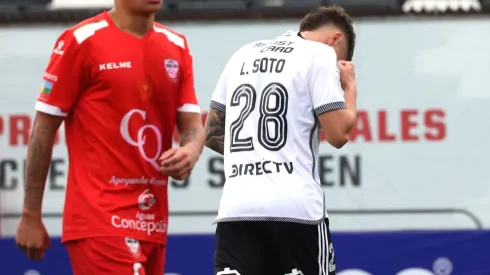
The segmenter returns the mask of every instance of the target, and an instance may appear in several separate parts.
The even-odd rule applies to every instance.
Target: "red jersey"
[[[201,112],[194,91],[192,60],[185,37],[155,22],[153,30],[141,39],[119,30],[106,12],[87,20],[66,31],[59,37],[44,75],[44,84],[36,105],[37,111],[56,116],[64,116],[69,165],[65,207],[63,215],[63,242],[79,239],[102,236],[121,236],[159,243],[166,243],[168,215],[167,178],[159,170],[158,157],[172,146],[172,138],[178,112]]]

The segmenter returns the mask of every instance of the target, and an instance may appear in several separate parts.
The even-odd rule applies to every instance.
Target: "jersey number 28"
[[[260,114],[258,122],[258,128],[257,133],[259,143],[266,149],[272,151],[277,151],[283,148],[287,142],[288,125],[286,117],[288,108],[288,94],[286,88],[280,83],[273,82],[267,85],[263,90],[261,94],[259,110]],[[257,94],[255,89],[252,85],[246,84],[242,84],[232,94],[230,106],[235,107],[239,106],[245,100],[245,104],[236,120],[231,123],[230,130],[230,152],[250,151],[254,150],[254,146],[252,137],[240,138],[239,135],[244,126],[245,121],[250,114],[254,111],[256,103]]]

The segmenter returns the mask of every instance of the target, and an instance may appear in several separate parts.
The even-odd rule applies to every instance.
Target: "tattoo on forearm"
[[[214,151],[218,153],[223,154],[224,150],[225,123],[225,113],[215,109],[211,109],[208,115],[205,127],[206,137],[206,146]]]
[[[39,211],[41,210],[46,178],[50,167],[54,137],[50,129],[40,127],[34,131],[30,138],[27,156],[25,189],[24,208],[29,211]]]
[[[180,146],[183,146],[193,141],[197,138],[199,130],[198,127],[194,126],[181,133],[180,134]]]

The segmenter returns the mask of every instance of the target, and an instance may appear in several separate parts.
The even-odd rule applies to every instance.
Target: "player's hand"
[[[22,216],[18,225],[16,235],[16,243],[19,248],[24,252],[25,252],[30,260],[43,260],[45,252],[50,246],[50,239],[45,227],[40,217],[36,217]]]
[[[348,90],[349,87],[355,87],[356,83],[355,74],[354,64],[352,62],[346,61],[338,61],[338,65],[340,72],[340,79],[342,87],[345,90],[343,91]]]
[[[199,152],[193,152],[196,151],[191,148],[184,146],[185,147],[173,148],[163,153],[160,158],[161,172],[171,177],[176,180],[183,180],[187,178],[190,174],[199,156]]]

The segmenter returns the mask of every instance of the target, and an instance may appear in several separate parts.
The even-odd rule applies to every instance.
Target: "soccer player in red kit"
[[[65,31],[57,40],[43,79],[44,83],[36,104],[37,111],[28,150],[24,207],[16,237],[17,245],[28,254],[29,259],[40,260],[49,246],[49,237],[42,222],[41,205],[55,134],[64,120],[69,159],[68,177],[63,222],[62,242],[66,245],[75,275],[134,274],[163,275],[168,216],[167,178],[184,179],[189,175],[202,150],[204,135],[199,106],[194,91],[192,60],[185,37],[153,21],[153,15],[160,8],[162,0],[116,0],[114,9],[91,18]],[[177,125],[180,138],[180,147],[172,149],[172,133]]]

